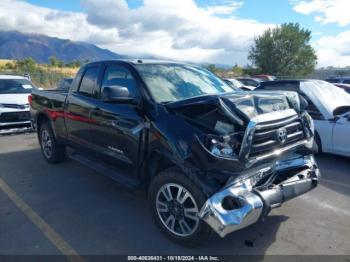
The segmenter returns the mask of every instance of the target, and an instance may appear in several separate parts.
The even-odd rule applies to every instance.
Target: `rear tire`
[[[41,148],[42,153],[46,161],[52,164],[60,163],[60,162],[64,161],[66,152],[65,147],[64,145],[58,143],[56,139],[49,123],[45,122],[40,127],[39,136],[39,140]]]
[[[213,231],[211,229],[204,221],[200,219],[197,215],[207,198],[200,188],[187,177],[175,168],[170,168],[158,174],[151,182],[148,192],[151,212],[155,222],[163,234],[170,239],[182,245],[189,247],[194,247],[200,245],[210,238]]]

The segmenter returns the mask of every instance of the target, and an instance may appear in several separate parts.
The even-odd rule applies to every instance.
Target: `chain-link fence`
[[[6,71],[0,71],[0,75],[10,75],[27,76],[33,83],[36,87],[47,88],[55,88],[60,81],[65,78],[69,78],[74,77],[75,74],[70,72],[45,71],[34,72],[26,73],[28,72],[18,71],[12,71],[8,70]]]

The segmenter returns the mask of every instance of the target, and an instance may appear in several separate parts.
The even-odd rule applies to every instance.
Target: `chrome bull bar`
[[[296,171],[296,173],[281,183],[266,190],[258,190],[253,188],[253,180],[249,179],[234,182],[226,186],[220,191],[216,193],[208,199],[199,212],[199,217],[205,221],[213,230],[223,237],[230,233],[246,227],[256,222],[262,217],[266,216],[271,209],[279,206],[286,201],[309,191],[316,187],[320,174],[316,163],[312,155],[277,162],[275,166],[275,172],[279,173],[283,171],[296,169],[300,170],[300,167],[306,167],[301,171]]]

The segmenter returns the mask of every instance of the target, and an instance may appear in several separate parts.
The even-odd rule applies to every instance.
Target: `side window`
[[[247,85],[252,86],[257,86],[257,83],[256,82],[251,80],[247,80],[246,83],[247,81]]]
[[[127,88],[129,92],[131,97],[136,97],[138,96],[138,92],[136,83],[133,77],[128,69],[124,68],[125,67],[110,65],[112,66],[108,66],[105,72],[102,85],[102,89],[107,86],[120,86],[125,87]]]
[[[345,79],[343,82],[343,83],[348,84],[350,84],[350,79]]]
[[[98,78],[99,68],[97,67],[91,67],[86,70],[81,82],[79,89],[79,93],[85,96],[97,98],[98,94],[96,86],[97,76]]]

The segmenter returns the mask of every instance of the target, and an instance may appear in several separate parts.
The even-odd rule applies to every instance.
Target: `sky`
[[[249,64],[247,57],[248,51],[253,42],[254,38],[260,35],[268,28],[272,28],[286,22],[298,22],[302,27],[312,31],[311,45],[315,48],[318,58],[318,67],[337,66],[341,67],[350,66],[350,0],[79,0],[0,0],[0,18],[1,30],[16,30],[27,33],[38,33],[76,41],[85,41],[110,50],[117,53],[135,57],[142,56],[149,56],[200,63],[232,64],[238,64],[242,66]]]

